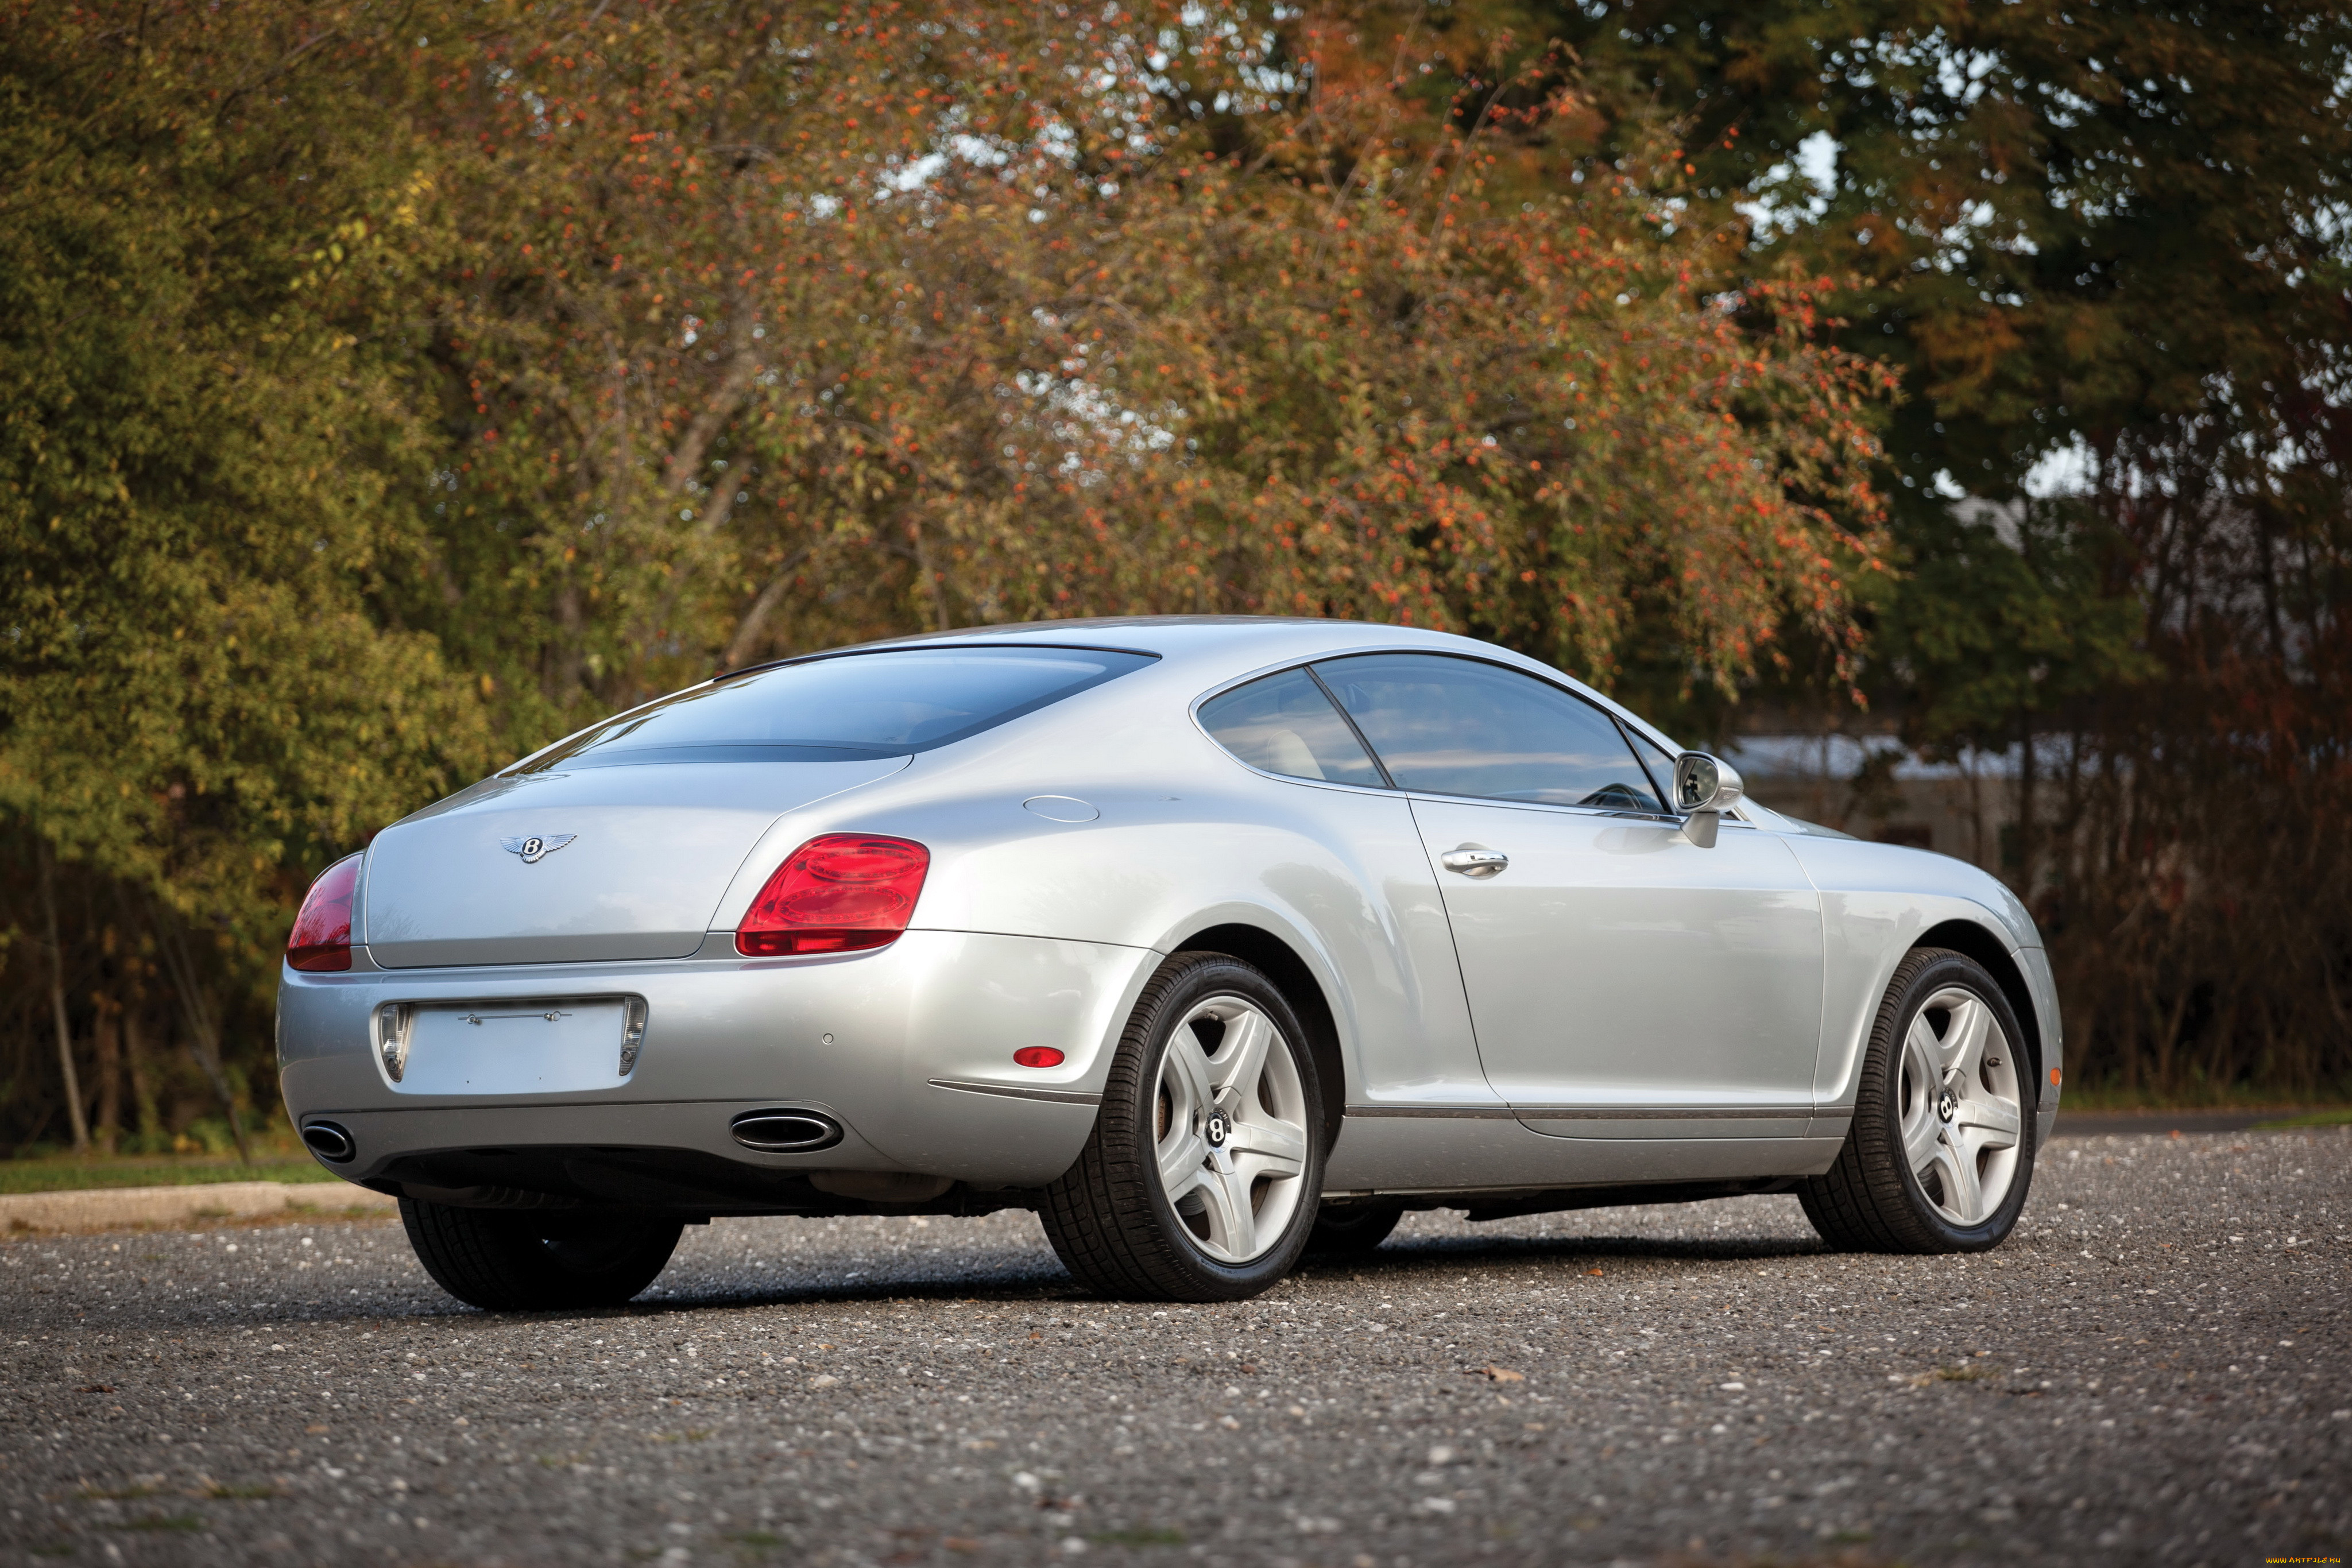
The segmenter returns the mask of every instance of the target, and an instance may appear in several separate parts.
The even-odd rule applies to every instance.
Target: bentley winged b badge
[[[500,842],[504,850],[520,855],[525,863],[536,863],[546,856],[573,841],[577,834],[513,836],[501,838]]]

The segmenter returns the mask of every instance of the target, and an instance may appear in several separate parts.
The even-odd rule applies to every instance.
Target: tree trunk
[[[2016,893],[2031,910],[2034,904],[2036,848],[2036,768],[2032,716],[2030,711],[2020,714],[2021,748],[2017,833],[2018,859]]]
[[[188,1050],[217,1096],[242,1163],[252,1164],[249,1147],[220,1053],[218,1028],[210,1007],[208,993],[201,982],[181,931],[166,918],[156,923],[158,946],[180,1001],[189,1034]]]
[[[39,890],[42,898],[53,962],[50,991],[58,1050],[75,1152],[86,1155],[91,1144],[81,1102],[81,1092],[74,1059],[67,1006],[63,956],[54,894],[52,861],[45,841],[37,848]]]
[[[142,1014],[135,1007],[126,1011],[121,1021],[124,1061],[136,1113],[139,1145],[142,1152],[156,1152],[161,1146],[163,1128],[152,1083],[147,1073],[142,1038]]]
[[[121,1129],[121,1061],[120,1032],[121,1009],[110,998],[102,998],[94,1036],[94,1049],[99,1077],[95,1139],[100,1151],[110,1157],[118,1152]]]

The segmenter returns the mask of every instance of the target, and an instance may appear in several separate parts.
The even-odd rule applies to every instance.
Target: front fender
[[[2063,1064],[2055,987],[2031,919],[2006,888],[1974,866],[1943,856],[1899,846],[1791,835],[1787,841],[1821,894],[1825,957],[1823,1025],[1814,1087],[1816,1103],[1825,1114],[1851,1112],[1870,1030],[1895,969],[1931,930],[1956,924],[1967,926],[2003,955],[2023,978],[2042,1061],[2040,1134],[2045,1138],[2054,1122],[2055,1092],[2047,1074]]]

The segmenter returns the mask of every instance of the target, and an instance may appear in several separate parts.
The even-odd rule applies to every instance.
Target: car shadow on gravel
[[[713,1309],[896,1301],[1020,1301],[1080,1298],[1087,1295],[1057,1263],[1048,1260],[1013,1260],[950,1275],[932,1270],[895,1272],[883,1268],[861,1270],[856,1279],[843,1279],[836,1270],[823,1270],[833,1279],[745,1281],[697,1280],[692,1276],[658,1281],[651,1291],[615,1312],[634,1313]]]
[[[1299,1268],[1300,1277],[1373,1270],[1402,1271],[1480,1262],[1549,1261],[1591,1266],[1640,1261],[1690,1262],[1742,1262],[1822,1256],[1829,1249],[1817,1237],[1686,1239],[1585,1236],[1559,1238],[1498,1235],[1417,1237],[1392,1239],[1374,1252],[1349,1257],[1308,1257]]]
[[[955,1260],[861,1256],[855,1250],[816,1259],[772,1259],[756,1273],[734,1260],[686,1256],[644,1295],[622,1306],[530,1313],[486,1313],[410,1281],[386,1281],[340,1300],[270,1300],[119,1303],[106,1314],[108,1329],[160,1331],[194,1325],[259,1328],[299,1322],[315,1325],[450,1319],[487,1322],[680,1316],[712,1311],[850,1305],[877,1302],[1003,1304],[1097,1301],[1045,1249],[990,1248]],[[1291,1277],[1305,1285],[1376,1274],[1400,1278],[1483,1264],[1548,1263],[1590,1271],[1638,1265],[1752,1263],[1822,1256],[1827,1249],[1811,1236],[1646,1237],[1638,1235],[1413,1234],[1408,1230],[1368,1255],[1305,1257]],[[89,1323],[88,1304],[59,1301],[60,1324]]]

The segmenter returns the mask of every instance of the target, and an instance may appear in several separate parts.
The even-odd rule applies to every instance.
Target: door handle
[[[1508,866],[1508,855],[1502,852],[1474,845],[1465,845],[1442,854],[1441,862],[1446,869],[1475,879],[1482,880],[1494,877]]]

